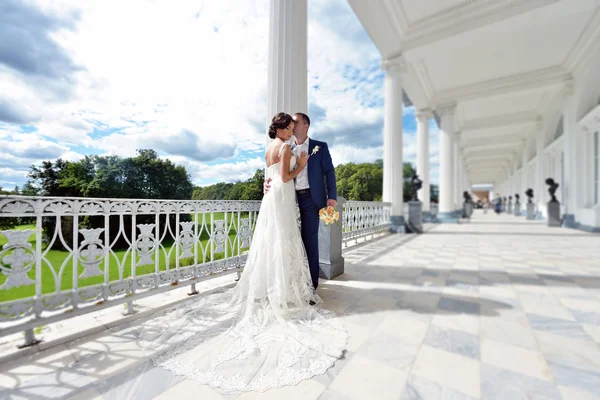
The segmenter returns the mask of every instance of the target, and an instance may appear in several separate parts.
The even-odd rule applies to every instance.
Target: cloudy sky
[[[77,160],[85,155],[100,154],[134,155],[136,149],[149,148],[187,168],[197,185],[248,179],[262,165],[266,115],[268,0],[179,0],[175,1],[157,0],[1,0],[0,5],[0,186],[9,189],[24,183],[30,165],[48,159]],[[309,112],[313,120],[311,136],[329,142],[334,164],[371,161],[382,157],[383,127],[383,77],[379,54],[345,0],[309,0],[308,56],[309,78]],[[413,109],[404,110],[404,158],[414,163],[416,126]],[[431,122],[432,182],[438,180],[438,128]]]

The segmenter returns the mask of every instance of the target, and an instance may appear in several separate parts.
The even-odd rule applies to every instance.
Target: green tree
[[[28,192],[46,196],[61,196],[116,198],[161,199],[173,199],[182,200],[191,198],[193,189],[190,177],[184,167],[175,165],[169,160],[162,160],[154,150],[138,150],[136,157],[122,158],[111,156],[90,156],[76,162],[64,161],[60,159],[53,161],[43,161],[40,166],[32,166],[29,175]],[[97,217],[81,217],[81,224],[89,228],[108,228],[112,240],[118,236],[120,220],[116,218],[110,218],[110,227],[104,227],[105,219]],[[72,240],[72,217],[61,217],[61,226],[64,238],[69,246]],[[56,228],[56,218],[44,217],[43,227],[47,235],[51,238]],[[155,223],[155,215],[136,215],[136,224]],[[127,245],[125,237],[120,237],[116,247]],[[131,216],[126,216],[125,225],[131,225]],[[160,224],[166,223],[166,216],[161,216]],[[191,219],[187,216],[181,216],[179,220]],[[58,241],[56,247],[61,247]],[[174,218],[170,223],[174,225]]]
[[[244,183],[240,184],[243,188],[241,198],[243,200],[261,200],[263,196],[264,174],[264,169],[257,169],[253,177],[249,179]]]

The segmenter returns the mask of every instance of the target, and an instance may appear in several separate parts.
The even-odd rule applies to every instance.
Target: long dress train
[[[296,385],[301,381],[324,373],[342,354],[348,338],[347,332],[333,313],[320,307],[321,300],[314,294],[305,252],[297,223],[295,210],[296,204],[294,183],[281,181],[278,163],[267,168],[265,178],[272,178],[271,191],[264,196],[257,220],[252,243],[240,281],[234,288],[223,292],[193,299],[166,313],[143,324],[139,344],[152,355],[156,365],[204,384],[227,391],[262,391],[289,385]],[[295,158],[292,157],[291,168],[295,167]],[[318,306],[309,306],[312,299]]]

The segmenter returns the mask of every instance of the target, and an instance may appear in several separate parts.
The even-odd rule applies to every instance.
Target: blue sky
[[[268,0],[228,0],[216,1],[181,0],[176,2],[139,0],[91,2],[71,0],[26,2],[15,0],[3,0],[0,5],[0,186],[10,189],[25,182],[29,166],[45,159],[77,160],[85,155],[101,154],[134,155],[137,148],[153,148],[163,157],[185,166],[197,185],[249,178],[262,164],[266,115]],[[309,112],[313,120],[311,136],[329,142],[334,163],[367,162],[382,158],[383,128],[383,80],[379,54],[345,0],[309,0],[309,35],[308,52]],[[413,108],[404,109],[404,159],[414,163],[416,127]],[[438,128],[431,122],[432,181],[436,182],[438,175]]]

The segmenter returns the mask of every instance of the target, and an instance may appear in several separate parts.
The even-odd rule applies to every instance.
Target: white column
[[[401,57],[389,60],[384,60],[381,67],[386,71],[385,80],[384,128],[383,183],[383,201],[392,203],[391,214],[392,230],[398,232],[404,232],[403,176],[403,128],[402,124],[403,110],[403,98],[402,75],[407,70]]]
[[[267,126],[269,125],[273,116],[279,112],[286,112],[292,114],[296,112],[308,113],[307,89],[307,0],[270,0],[270,18],[268,64]]]
[[[454,189],[454,145],[455,137],[454,116],[455,106],[450,106],[438,110],[441,118],[440,141],[440,171],[439,194],[439,205],[438,218],[442,221],[456,221],[454,201],[455,200]]]
[[[534,194],[537,205],[537,210],[538,216],[542,216],[546,212],[544,191],[545,183],[544,171],[545,167],[544,156],[544,135],[541,129],[541,124],[538,124],[536,131],[536,166],[535,190]]]
[[[579,159],[577,152],[577,146],[578,130],[575,105],[573,83],[571,82],[564,89],[563,115],[564,131],[563,137],[564,165],[564,182],[559,183],[563,186],[565,221],[566,226],[576,227],[576,219],[575,214],[579,206],[580,196],[578,196],[578,177],[579,173],[577,166]]]
[[[453,136],[453,149],[454,173],[453,178],[454,192],[454,200],[453,198],[454,206],[454,210],[456,211],[460,209],[462,193],[460,182],[460,176],[461,172],[460,167],[460,161],[459,140],[460,140],[458,132]]]
[[[528,154],[528,141],[527,141],[523,150],[522,155],[522,166],[523,164],[522,171],[523,171],[521,179],[521,183],[520,196],[525,200],[525,192],[528,188],[528,185],[530,185],[529,178]],[[525,202],[522,203],[525,204]]]
[[[416,157],[417,173],[422,180],[422,189],[418,191],[418,195],[419,199],[422,203],[422,209],[425,214],[430,213],[430,171],[429,130],[429,122],[433,115],[430,110],[420,110],[415,113],[417,121],[417,153]]]

